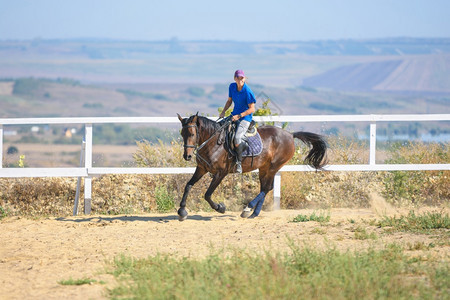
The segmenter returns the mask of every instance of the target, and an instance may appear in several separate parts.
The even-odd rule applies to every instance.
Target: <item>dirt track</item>
[[[333,209],[331,213],[331,221],[323,226],[316,222],[294,223],[290,221],[299,214],[311,215],[312,210],[263,212],[259,218],[251,220],[241,219],[238,212],[226,213],[222,215],[215,213],[190,213],[187,221],[179,222],[175,214],[155,214],[131,216],[86,216],[33,220],[15,217],[3,219],[0,223],[0,299],[98,299],[105,298],[105,289],[115,284],[112,276],[102,274],[107,261],[122,253],[138,257],[145,257],[161,253],[168,253],[182,256],[201,257],[210,253],[212,249],[221,249],[244,248],[250,251],[289,251],[289,238],[298,245],[306,244],[318,248],[334,246],[342,250],[365,249],[371,246],[382,247],[388,243],[396,242],[404,245],[420,242],[427,244],[434,241],[432,236],[402,233],[397,233],[392,235],[382,234],[383,230],[369,225],[369,221],[378,217],[375,209],[352,210],[348,209]],[[71,278],[76,279],[88,278],[107,283],[78,286],[64,286],[57,283]],[[379,238],[362,240],[355,238],[355,229],[360,225],[370,232],[375,232]],[[438,255],[448,260],[448,246],[432,247],[432,255]],[[420,255],[420,251],[416,251],[415,255]]]

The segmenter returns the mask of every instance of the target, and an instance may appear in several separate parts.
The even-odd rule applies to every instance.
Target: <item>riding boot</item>
[[[246,142],[241,142],[237,148],[236,146],[236,169],[237,173],[242,173],[242,167],[241,165],[243,153],[247,148],[248,146]]]

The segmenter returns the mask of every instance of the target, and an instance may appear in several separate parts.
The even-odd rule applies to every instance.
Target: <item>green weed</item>
[[[137,259],[123,255],[115,258],[108,272],[114,275],[118,283],[115,287],[109,290],[109,296],[113,298],[150,299],[329,299],[380,299],[439,298],[448,288],[448,275],[448,266],[439,264],[433,266],[417,264],[403,254],[403,249],[396,245],[389,245],[380,251],[371,249],[359,252],[341,252],[335,249],[330,249],[323,251],[293,245],[290,253],[278,253],[268,252],[260,255],[239,250],[227,255],[223,252],[212,253],[203,259],[179,258],[163,254],[143,259]]]
[[[366,229],[360,226],[359,226],[354,229],[354,235],[355,239],[360,240],[365,240],[370,239],[375,240],[378,238],[375,232],[368,233]]]
[[[6,217],[7,216],[7,212],[5,210],[1,205],[0,208],[0,220]]]
[[[330,220],[330,216],[329,212],[326,216],[323,212],[318,215],[314,212],[310,215],[309,216],[300,214],[293,219],[292,222],[302,222],[315,221],[321,223],[329,222]]]
[[[92,284],[97,282],[97,280],[87,278],[79,279],[73,279],[71,278],[67,280],[62,280],[58,282],[60,285],[75,286],[83,285],[88,284]]]
[[[312,231],[311,229],[311,234],[316,234],[323,235],[327,234],[327,230],[322,227],[318,227],[314,228]]]
[[[427,212],[421,215],[416,215],[415,211],[410,211],[407,216],[393,217],[389,217],[385,216],[380,222],[379,220],[378,226],[383,227],[390,227],[393,231],[416,232],[421,232],[426,233],[436,229],[450,229],[450,220],[449,215],[437,212]]]

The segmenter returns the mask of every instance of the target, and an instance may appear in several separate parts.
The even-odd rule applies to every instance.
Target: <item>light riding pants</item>
[[[237,126],[235,137],[235,145],[239,145],[242,141],[242,140],[250,125],[250,122],[249,122],[245,120],[241,120]]]

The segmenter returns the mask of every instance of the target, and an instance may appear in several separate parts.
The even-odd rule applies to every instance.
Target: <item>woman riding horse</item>
[[[232,116],[231,121],[236,122],[236,132],[234,140],[236,153],[236,170],[238,173],[242,173],[242,168],[241,164],[242,158],[242,154],[248,146],[247,143],[242,140],[249,127],[252,120],[252,115],[255,111],[255,106],[256,100],[254,94],[250,88],[245,82],[246,78],[243,70],[236,70],[234,76],[235,83],[231,83],[229,86],[229,94],[228,99],[224,106],[224,108],[219,117],[220,118],[224,118],[226,112],[233,102],[234,104],[234,108],[231,114]]]
[[[214,191],[228,173],[233,173],[235,169],[235,163],[233,157],[231,157],[221,141],[221,132],[225,128],[221,124],[197,114],[184,119],[177,113],[182,126],[181,134],[184,142],[184,160],[191,160],[195,154],[197,166],[191,179],[186,184],[178,213],[180,221],[186,220],[188,214],[186,210],[186,200],[192,186],[207,173],[212,174],[212,180],[205,194],[205,199],[213,209],[221,213],[225,212],[226,208],[223,203],[216,204],[211,198]],[[294,138],[298,138],[311,148],[303,162],[316,169],[321,169],[325,164],[325,158],[327,147],[326,143],[322,136],[313,133],[305,132],[290,133],[280,128],[272,126],[262,126],[257,128],[263,144],[262,152],[256,157],[247,157],[242,160],[242,168],[245,173],[259,168],[260,193],[249,203],[241,214],[244,218],[249,217],[253,218],[259,215],[266,195],[273,187],[274,176],[280,169],[285,164],[293,157],[295,151]]]

